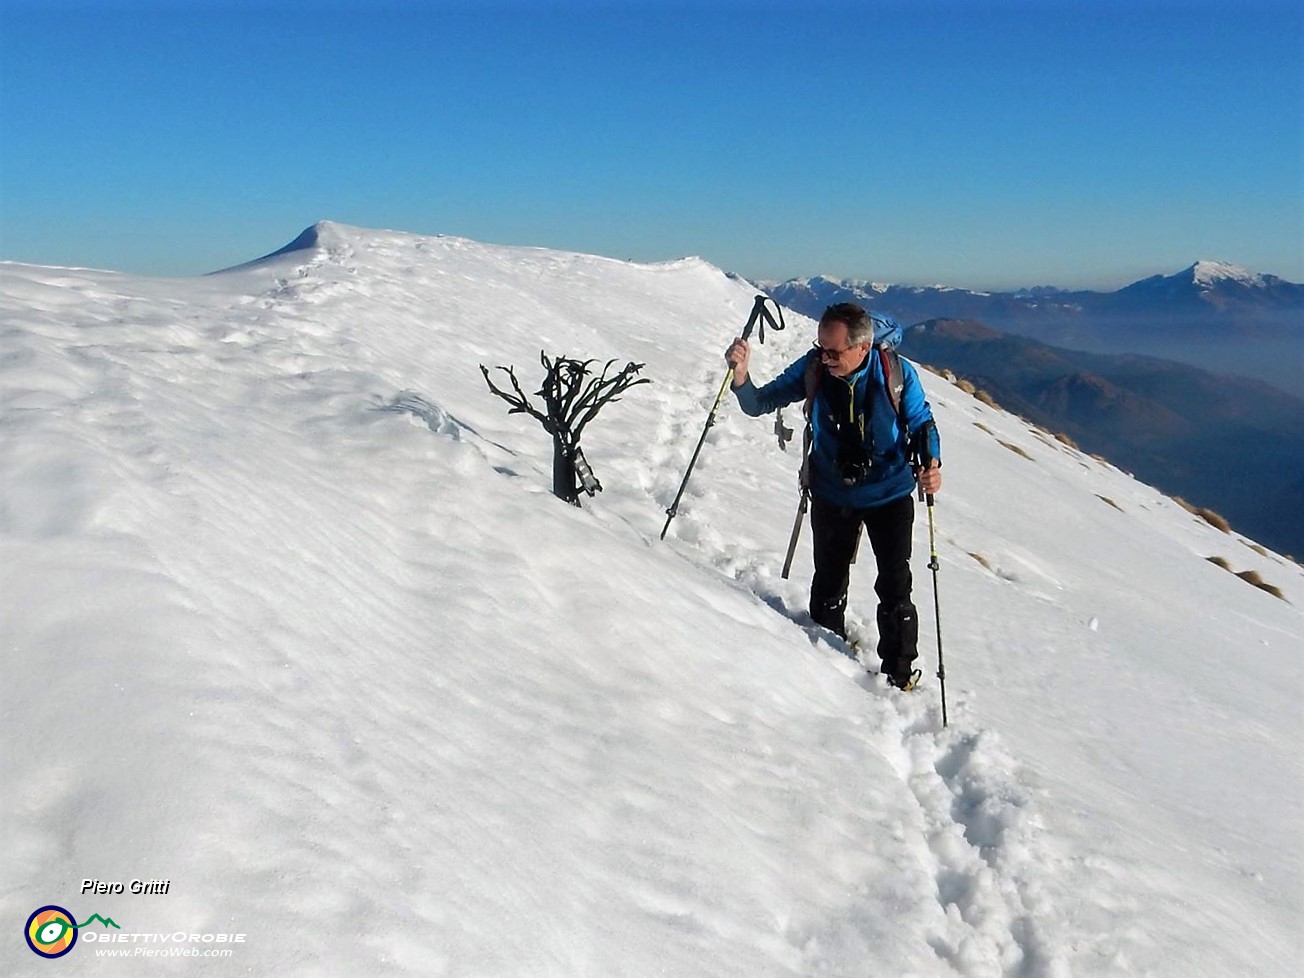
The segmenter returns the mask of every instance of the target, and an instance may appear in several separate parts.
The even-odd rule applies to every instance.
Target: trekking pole
[[[730,364],[726,373],[716,398],[709,412],[706,423],[673,502],[667,510],[668,517],[659,537],[664,540],[671,523],[677,514],[678,508],[692,472],[715,420],[717,412],[731,381],[734,369]],[[758,294],[755,298],[752,310],[742,333],[742,340],[748,340],[755,326],[760,322],[759,341],[764,344],[765,324],[768,323],[773,330],[780,331],[785,328],[781,307],[766,295]],[[767,302],[773,303],[779,317],[777,323],[766,307]]]
[[[929,525],[930,561],[928,566],[932,573],[938,655],[938,667],[937,676],[940,684],[943,728],[947,726],[947,709],[945,689],[945,673],[941,632],[940,601],[938,589],[938,574],[940,567],[936,544],[936,530],[934,514],[934,497],[932,493],[925,494],[921,484],[919,488],[919,498],[926,501]]]
[[[809,504],[809,491],[802,489],[799,505],[793,527],[787,552],[781,575],[782,579],[788,579],[798,542],[800,533]]]

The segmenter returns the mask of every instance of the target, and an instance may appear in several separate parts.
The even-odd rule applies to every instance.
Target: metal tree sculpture
[[[490,391],[512,405],[509,414],[526,413],[537,419],[553,438],[553,493],[573,505],[579,505],[579,494],[582,490],[591,496],[602,489],[582,453],[579,443],[583,430],[605,405],[619,399],[619,395],[630,388],[651,381],[635,377],[645,365],[631,362],[614,375],[607,376],[616,360],[609,360],[598,376],[590,376],[589,369],[595,360],[580,361],[563,357],[551,361],[542,350],[539,358],[546,372],[542,388],[534,394],[543,399],[543,409],[536,408],[523,391],[512,367],[497,367],[510,379],[511,391],[506,391],[493,384],[488,367],[479,365]]]

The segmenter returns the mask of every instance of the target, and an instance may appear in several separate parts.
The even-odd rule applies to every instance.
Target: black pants
[[[917,654],[918,626],[916,611],[911,601],[912,577],[909,564],[911,554],[914,500],[908,495],[884,505],[867,509],[852,509],[812,500],[811,513],[815,571],[811,586],[810,611],[815,622],[846,638],[845,613],[851,560],[856,549],[862,524],[866,529],[878,568],[874,588],[878,598],[877,619],[879,634],[878,652],[884,672],[894,676],[908,673]]]

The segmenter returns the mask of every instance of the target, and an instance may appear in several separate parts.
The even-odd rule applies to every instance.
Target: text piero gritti
[[[84,879],[81,888],[81,894],[108,895],[130,893],[136,895],[167,895],[171,885],[171,880],[152,879],[147,881],[135,879],[125,884],[119,881],[102,881],[98,879]]]

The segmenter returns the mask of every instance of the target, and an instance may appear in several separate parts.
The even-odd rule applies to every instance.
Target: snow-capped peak
[[[1229,281],[1252,287],[1261,287],[1265,285],[1263,277],[1243,267],[1224,262],[1208,260],[1199,260],[1189,270],[1195,284],[1206,287],[1210,287],[1225,281]]]

